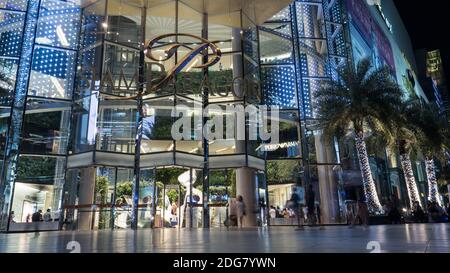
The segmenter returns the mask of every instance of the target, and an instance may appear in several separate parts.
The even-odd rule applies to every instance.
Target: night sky
[[[449,24],[450,13],[448,0],[428,0],[424,1],[398,0],[393,0],[396,6],[410,35],[414,49],[422,49],[424,48],[428,50],[440,49],[444,64],[444,69],[446,73],[447,85],[450,84],[450,37]]]

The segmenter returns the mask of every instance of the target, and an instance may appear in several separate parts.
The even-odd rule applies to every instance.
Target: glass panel
[[[191,129],[189,132],[183,125],[180,129],[179,132],[185,135],[182,140],[176,142],[176,150],[188,153],[201,155],[203,154],[202,133],[202,103],[197,102],[179,97],[177,99],[177,105],[175,109],[177,111],[184,112],[175,120],[189,121],[191,125]],[[188,116],[184,116],[185,113]]]
[[[329,164],[333,164],[337,163],[336,151],[336,147],[331,143],[327,143],[319,132],[313,131],[315,132],[307,131],[307,136],[309,155],[309,159],[311,163]]]
[[[315,218],[318,219],[318,208],[322,212],[319,224],[320,223],[329,224],[333,224],[345,222],[344,211],[345,213],[344,203],[341,197],[343,190],[343,182],[340,178],[340,168],[336,165],[310,165],[310,173],[312,189],[315,194],[314,205],[315,203]]]
[[[77,4],[65,1],[43,0],[41,4],[36,37],[36,42],[40,44],[65,48],[76,49],[78,44],[78,35],[80,27],[80,14],[81,10]]]
[[[127,101],[101,100],[99,110],[98,126],[99,130],[98,135],[97,150],[123,153],[134,153],[136,132],[136,116],[137,106],[135,101],[131,100]]]
[[[265,101],[266,105],[272,106],[278,106],[285,109],[296,109],[298,104],[297,101],[295,71],[293,66],[273,66],[267,67],[265,66],[261,68],[262,72],[262,86],[265,97]]]
[[[71,136],[72,138],[71,144],[72,146],[71,148],[73,153],[79,153],[93,150],[95,145],[97,130],[98,100],[98,93],[94,93],[92,94],[74,101],[73,108],[73,123]]]
[[[65,157],[34,156],[29,156],[21,155],[19,161],[18,171],[17,176],[18,181],[22,182],[31,183],[29,182],[38,183],[37,182],[45,184],[63,183],[64,177]]]
[[[174,97],[168,97],[164,98],[148,100],[144,104],[144,110],[143,131],[141,147],[141,153],[145,153],[166,152],[174,150],[174,144],[171,132],[173,122],[172,115],[172,110],[174,107]]]
[[[279,135],[279,144],[276,143],[272,145],[268,144],[263,146],[263,150],[267,151],[267,155],[268,159],[295,158],[299,158],[303,155],[301,154],[300,129],[299,118],[297,114],[293,112],[280,112]]]
[[[179,2],[178,9],[178,33],[186,33],[194,35],[201,37],[202,33],[202,22],[203,17],[201,13],[193,9],[181,2]],[[191,38],[180,37],[178,42],[185,43],[191,43]]]
[[[83,24],[81,28],[80,47],[81,48],[78,54],[77,83],[75,94],[80,96],[79,100],[90,95],[93,90],[99,91],[100,87],[99,82],[102,76],[101,76],[103,60],[103,46],[101,42],[103,38],[104,30],[104,25],[105,1],[101,0],[83,9],[81,20]]]
[[[270,225],[297,225],[298,221],[296,217],[298,213],[286,207],[287,201],[291,199],[294,187],[299,189],[300,198],[304,200],[304,195],[301,190],[305,188],[302,182],[303,174],[303,168],[300,160],[279,160],[277,161],[267,161],[267,177],[269,201],[269,209]]]
[[[107,39],[115,42],[122,43],[135,48],[140,48],[143,41],[143,30],[141,25],[142,21],[142,9],[136,1],[130,2],[132,1],[118,0],[108,0],[108,18],[107,33],[106,37]]]
[[[167,38],[159,40],[154,46],[153,50],[149,52],[153,56],[155,60],[153,60],[147,57],[145,58],[146,66],[145,65],[146,73],[145,71],[147,85],[145,86],[148,97],[153,97],[174,94],[175,92],[174,80],[168,82],[167,85],[157,90],[153,90],[150,88],[158,83],[166,76],[166,72],[170,71],[175,65],[175,57],[170,58],[169,60],[163,61],[163,59],[166,59],[165,51],[175,44],[176,39],[175,35]],[[163,1],[155,4],[151,2],[147,10],[145,39],[148,41],[162,35],[175,33],[176,25],[176,10],[175,1],[164,1],[167,3],[162,3]]]
[[[242,88],[244,87],[244,83],[242,81],[242,75],[239,74],[239,68],[234,66],[241,66],[242,60],[242,53],[237,53],[233,54],[227,54],[222,56],[220,62],[213,66],[209,67],[208,81],[210,93],[209,94],[209,103],[216,102],[231,101],[242,100]]]
[[[242,154],[246,154],[245,147],[245,142],[244,135],[245,128],[243,123],[239,123],[240,119],[243,122],[245,113],[240,111],[240,108],[234,108],[240,105],[229,104],[215,104],[208,107],[208,118],[209,122],[208,125],[215,125],[208,130],[212,133],[209,139],[209,154],[212,155]],[[242,139],[236,140],[239,135]]]
[[[293,46],[291,41],[292,37],[290,25],[288,24],[265,24],[260,27],[259,38],[260,38],[261,60],[262,64],[280,64],[293,63]]]
[[[19,57],[21,52],[21,47],[23,38],[22,35],[24,24],[25,14],[13,13],[1,10],[0,13],[0,25],[2,26],[0,29],[0,41],[1,39],[0,48],[0,56]],[[1,8],[1,1],[0,6]]]
[[[201,65],[203,61],[201,56],[195,56],[184,68],[176,77],[176,90],[178,95],[184,95],[190,98],[200,101],[202,100],[203,88],[207,88],[208,84],[206,76],[204,74],[204,69],[195,68],[195,66]],[[179,59],[183,57],[190,54],[190,50],[180,49],[178,52]]]
[[[55,49],[39,46],[35,46],[33,57],[33,61],[28,94],[34,96],[38,96],[52,98],[66,98],[68,99],[72,97],[74,78],[75,74],[74,70],[76,61],[75,58],[75,52],[71,51]]]
[[[210,198],[209,202],[218,205],[226,205],[230,197],[232,190],[232,184],[235,184],[235,170],[210,170],[210,189]]]
[[[246,56],[255,62],[258,62],[259,58],[258,41],[257,28],[255,24],[246,16],[244,14],[242,23],[243,25],[243,30],[242,34],[243,40],[243,51]]]
[[[138,90],[139,76],[139,51],[128,48],[110,44],[106,44],[105,61],[104,59],[102,92],[113,94],[117,96],[128,96],[137,94]]]
[[[0,106],[7,106],[11,105],[13,97],[15,83],[16,79],[18,64],[18,60],[8,59],[4,59],[0,57]]]
[[[26,108],[21,147],[21,151],[26,153],[45,154],[51,154],[66,155],[67,147],[69,133],[71,113],[71,104],[64,102],[33,99],[29,99]]]
[[[290,13],[290,6],[288,6],[270,18],[268,21],[287,21],[291,20]]]
[[[17,177],[15,185],[12,209],[14,216],[15,226],[10,227],[10,230],[22,230],[29,229],[18,223],[27,223],[27,225],[33,225],[33,229],[58,229],[58,222],[60,213],[62,192],[64,183],[64,178],[65,158],[37,156],[20,156]]]
[[[114,204],[114,195],[116,168],[99,167],[97,170],[97,174],[95,182],[95,200],[94,202],[97,206],[94,224],[95,229],[107,229],[111,228],[112,218],[112,204]]]
[[[146,32],[145,39],[150,40],[158,36],[171,33],[175,33],[176,19],[176,10],[175,1],[165,1],[168,2],[155,6],[149,6],[147,10],[146,25]]]
[[[242,49],[238,48],[233,48],[233,47],[232,43],[235,38],[239,39],[240,37],[234,37],[238,35],[240,36],[240,32],[238,31],[233,31],[233,28],[225,25],[221,25],[212,23],[208,23],[208,40],[216,42],[216,45],[218,45],[223,53],[234,51],[239,51]]]
[[[298,29],[298,33],[299,37],[318,38],[324,38],[325,36],[324,30],[322,6],[317,4],[313,4],[298,2],[296,2],[295,5],[297,16]]]
[[[300,59],[302,67],[302,76],[309,77],[325,77],[329,74],[328,72],[327,51],[326,40],[315,40],[301,39],[300,42]]]
[[[301,184],[301,180],[303,176],[303,169],[301,161],[295,160],[279,160],[275,161],[267,161],[267,180],[269,184]]]
[[[6,107],[4,108],[0,108],[0,164],[4,163],[3,162],[4,154],[6,143],[9,125],[9,120],[11,109]]]
[[[154,218],[153,215],[154,211],[153,210],[153,201],[156,193],[155,184],[155,169],[146,169],[141,171],[141,178],[139,186],[139,207],[138,226],[141,228],[148,228],[152,227]]]
[[[129,169],[118,169],[117,174],[117,179],[115,197],[116,197],[115,204],[114,227],[122,229],[131,228],[132,204],[133,174],[133,170]]]
[[[27,5],[28,0],[0,0],[0,8],[9,9],[11,10],[26,11]]]

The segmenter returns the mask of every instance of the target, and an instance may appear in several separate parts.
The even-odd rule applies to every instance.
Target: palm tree
[[[431,202],[437,202],[440,206],[441,204],[439,196],[438,185],[436,175],[436,168],[434,158],[438,158],[442,160],[445,160],[444,150],[448,150],[448,130],[444,124],[446,122],[434,111],[433,111],[428,107],[422,107],[419,117],[416,121],[417,125],[420,127],[420,131],[417,136],[419,146],[425,157],[425,165],[429,191],[428,200]]]
[[[355,139],[358,158],[363,180],[363,186],[369,209],[373,213],[378,213],[383,211],[378,197],[374,180],[371,172],[365,140],[365,136],[370,132],[380,132],[386,135],[392,135],[393,129],[391,125],[390,119],[397,113],[396,109],[401,102],[402,92],[399,86],[393,79],[387,67],[376,69],[368,59],[364,59],[358,63],[356,69],[351,66],[346,67],[339,75],[339,80],[324,85],[317,93],[315,97],[317,102],[317,113],[319,122],[319,126],[323,131],[325,137],[330,139],[334,136],[343,136],[349,131],[353,133]]]
[[[411,208],[413,208],[415,202],[419,202],[420,207],[422,204],[414,175],[411,162],[410,155],[418,141],[417,137],[420,133],[420,127],[417,126],[417,120],[420,118],[422,106],[419,100],[411,100],[400,104],[399,113],[393,117],[392,121],[393,123],[392,127],[396,129],[394,133],[394,141],[390,141],[391,145],[391,148],[398,148],[401,164],[407,187]]]

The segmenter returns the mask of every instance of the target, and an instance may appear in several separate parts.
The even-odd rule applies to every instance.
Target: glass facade
[[[343,0],[285,1],[264,1],[271,4],[263,11],[251,0],[236,1],[236,7],[213,1],[169,0],[124,1],[120,0],[75,1],[43,0],[0,0],[0,214],[0,231],[76,229],[81,230],[174,227],[221,227],[237,224],[235,198],[242,195],[251,213],[243,222],[247,225],[296,225],[296,214],[272,217],[270,206],[284,210],[295,186],[303,191],[311,185],[316,194],[315,202],[321,210],[321,224],[345,223],[345,201],[356,199],[362,184],[353,142],[335,139],[332,143],[325,143],[320,131],[315,130],[315,108],[314,95],[323,82],[336,79],[338,71],[352,59],[353,52],[348,52],[350,37],[345,21],[346,9]],[[251,126],[261,127],[261,121],[244,114],[240,107],[262,106],[279,107],[279,143],[274,144],[251,137]],[[374,151],[371,163],[379,192],[386,196],[396,190],[403,195],[395,156]],[[185,60],[202,41],[190,35],[210,41],[221,49],[220,60],[209,66],[201,66],[214,58],[211,47]],[[205,137],[205,125],[207,120],[226,121],[222,126],[227,137],[209,141]],[[174,139],[172,130],[181,116],[187,119],[191,129],[183,132],[183,140]],[[167,76],[175,67],[181,67],[165,84],[155,89],[155,83]],[[244,128],[244,139],[238,137],[238,128]],[[44,221],[32,221],[39,211]],[[416,174],[425,180],[420,164]],[[146,43],[153,40],[150,50]]]

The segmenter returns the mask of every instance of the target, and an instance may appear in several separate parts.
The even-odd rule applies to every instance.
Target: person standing
[[[276,213],[277,215],[275,208],[272,206],[271,206],[269,211],[270,219],[275,219],[276,217]]]
[[[48,208],[46,212],[43,216],[43,220],[46,222],[51,222],[53,220],[51,216],[51,210],[49,209]]]
[[[368,228],[369,226],[369,213],[367,205],[363,200],[359,200],[357,204],[357,212],[355,218],[354,218],[352,223],[349,228],[353,228],[356,223],[356,222],[359,218],[361,224],[364,225],[364,229]]]
[[[295,186],[293,189],[293,192],[291,196],[290,202],[292,206],[292,208],[291,208],[294,212],[296,217],[297,217],[298,230],[302,230],[304,229],[303,224],[304,226],[304,218],[303,211],[300,204],[300,198],[297,192],[297,188]]]
[[[15,223],[15,219],[14,221],[15,216],[15,212],[13,211],[12,210],[10,215],[9,222],[11,223]]]
[[[243,227],[243,219],[246,214],[245,208],[245,204],[242,196],[240,194],[237,198],[236,204],[237,216],[238,223],[238,227],[241,228]]]
[[[308,218],[310,224],[314,225],[316,224],[315,209],[315,193],[313,189],[313,185],[310,184],[309,187],[307,195],[307,200]]]
[[[352,205],[351,203],[347,203],[346,208],[346,215],[347,223],[348,225],[352,225],[353,221],[355,217],[353,211]]]
[[[32,218],[32,222],[41,222],[43,221],[42,210],[38,210],[37,212],[33,213]]]

